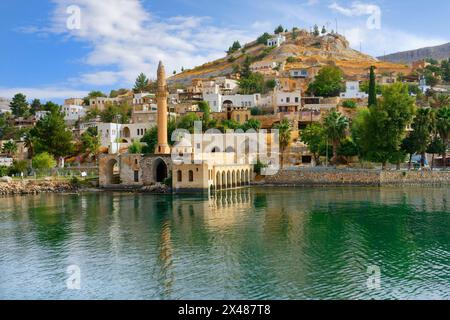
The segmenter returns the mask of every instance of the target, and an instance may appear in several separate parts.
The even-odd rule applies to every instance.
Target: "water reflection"
[[[2,245],[0,252],[0,298],[88,298],[223,299],[402,298],[450,298],[449,280],[450,242],[450,215],[447,201],[450,191],[446,188],[352,188],[301,189],[245,188],[214,193],[208,197],[194,196],[161,196],[126,194],[45,195],[40,196],[3,198],[0,202],[0,238]],[[80,266],[85,277],[82,290],[76,294],[65,289],[65,267],[74,263]],[[378,291],[369,291],[365,285],[369,265],[378,265],[382,271],[383,288]]]

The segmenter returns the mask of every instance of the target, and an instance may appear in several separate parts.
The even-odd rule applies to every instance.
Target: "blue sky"
[[[223,56],[225,51],[234,40],[249,41],[266,31],[271,32],[279,23],[289,29],[295,26],[308,29],[316,23],[334,29],[337,18],[339,31],[347,37],[353,47],[375,56],[393,52],[440,44],[450,41],[449,23],[450,2],[446,0],[400,0],[349,1],[343,0],[227,0],[220,1],[200,0],[13,0],[1,0],[0,5],[2,16],[0,23],[0,97],[10,97],[17,92],[23,92],[30,98],[59,101],[66,97],[81,97],[91,90],[102,90],[108,93],[112,88],[131,87],[137,74],[141,71],[153,78],[158,61],[163,59],[169,72],[195,66]],[[68,29],[67,21],[71,16],[66,9],[74,5],[80,9],[80,28]]]

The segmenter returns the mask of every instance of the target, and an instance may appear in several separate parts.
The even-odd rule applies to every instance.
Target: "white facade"
[[[120,149],[128,147],[134,140],[141,140],[147,131],[152,128],[155,124],[147,123],[126,124],[106,123],[96,123],[95,125],[97,128],[100,139],[101,147],[108,148],[110,154],[118,153]]]
[[[268,40],[267,41],[267,46],[270,47],[279,47],[286,41],[286,37],[280,34],[279,34],[274,37]]]
[[[40,120],[46,117],[49,113],[49,111],[36,111],[35,115],[35,119],[39,121]]]
[[[364,92],[360,92],[360,88],[359,83],[358,81],[347,81],[346,84],[346,92],[342,93],[341,93],[340,97],[342,98],[349,99],[363,99],[369,97],[367,96],[369,95]]]
[[[260,105],[261,99],[261,94],[245,95],[235,94],[237,95],[222,95],[217,93],[215,94],[203,94],[203,100],[209,103],[212,112],[222,112],[224,105],[228,105],[239,106],[251,108],[255,107]]]
[[[289,71],[290,75],[290,77],[295,78],[308,78],[309,74],[307,69],[293,69]]]
[[[274,93],[276,106],[297,106],[301,104],[301,90],[288,92],[289,91],[280,91],[276,90]]]
[[[13,158],[0,156],[0,167],[11,167],[13,164]]]
[[[62,109],[65,116],[64,115],[64,120],[67,122],[75,122],[82,118],[86,116],[86,111],[85,107],[78,105],[63,105]]]

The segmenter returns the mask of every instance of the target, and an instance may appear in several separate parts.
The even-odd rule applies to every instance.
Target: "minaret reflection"
[[[161,228],[159,247],[159,263],[160,267],[159,280],[164,291],[160,294],[165,298],[171,297],[174,280],[173,263],[173,250],[171,236],[171,227],[170,222],[167,218],[164,222]]]

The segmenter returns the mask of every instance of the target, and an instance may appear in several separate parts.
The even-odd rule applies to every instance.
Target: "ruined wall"
[[[156,168],[154,168],[155,161],[159,159],[163,160],[166,163],[168,171],[168,176],[171,176],[172,168],[172,160],[170,155],[146,155],[142,157],[141,161],[142,175],[141,174],[143,185],[150,185],[156,183]]]

